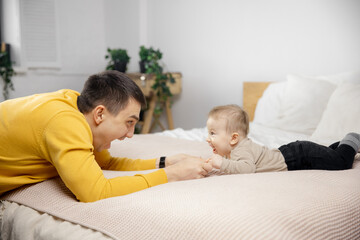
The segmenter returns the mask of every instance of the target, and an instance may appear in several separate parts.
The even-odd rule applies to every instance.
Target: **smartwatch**
[[[165,162],[166,158],[167,157],[163,156],[161,158],[160,156],[159,167],[160,168],[164,168],[165,166]]]

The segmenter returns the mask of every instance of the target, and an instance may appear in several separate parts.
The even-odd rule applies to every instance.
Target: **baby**
[[[212,148],[214,155],[208,160],[214,168],[218,169],[222,172],[231,174],[294,170],[316,169],[327,170],[343,170],[352,168],[354,158],[360,147],[360,134],[354,133],[349,133],[339,142],[337,142],[328,147],[324,146],[308,141],[296,141],[282,146],[277,149],[270,149],[252,142],[247,136],[249,131],[249,118],[246,112],[240,107],[236,105],[217,106],[210,111],[207,122],[208,134],[207,141]]]

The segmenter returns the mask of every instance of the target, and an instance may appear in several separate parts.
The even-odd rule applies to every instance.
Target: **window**
[[[3,4],[2,13],[4,13],[3,24],[3,40],[12,45],[12,59],[15,63],[16,66],[31,68],[60,68],[60,59],[57,12],[55,0],[2,0]]]

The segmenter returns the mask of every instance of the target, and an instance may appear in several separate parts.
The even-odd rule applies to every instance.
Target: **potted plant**
[[[105,57],[105,59],[109,59],[108,66],[107,64],[106,70],[117,70],[121,72],[126,72],[127,68],[127,64],[129,63],[130,59],[125,49],[112,49],[108,48],[107,50],[108,54]]]
[[[160,50],[154,50],[152,47],[148,48],[141,46],[139,52],[140,60],[140,67],[142,61],[144,65],[142,73],[153,74],[155,75],[155,81],[151,88],[154,90],[157,97],[157,101],[154,113],[158,116],[162,113],[168,98],[172,96],[170,89],[167,84],[168,82],[175,83],[175,80],[171,73],[163,73],[163,67],[159,64],[162,57],[162,54]]]
[[[15,73],[13,69],[12,64],[10,57],[9,45],[4,43],[1,44],[0,61],[0,75],[2,79],[4,84],[3,89],[3,96],[6,101],[9,97],[9,89],[14,90],[13,82],[12,81],[12,77]]]
[[[147,48],[144,46],[140,46],[139,57],[140,55],[140,63],[139,61],[140,68],[140,72],[142,73],[146,73],[147,68],[155,61],[157,61],[161,59],[162,58],[162,54],[158,48],[158,50],[154,50],[152,47],[148,48]]]

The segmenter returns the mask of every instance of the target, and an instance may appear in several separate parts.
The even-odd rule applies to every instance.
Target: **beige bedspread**
[[[354,169],[343,171],[302,171],[233,175],[213,175],[206,178],[165,184],[124,196],[107,199],[91,203],[79,203],[58,178],[50,180],[17,190],[1,198],[9,201],[13,201],[52,215],[102,232],[116,239],[360,239],[360,161],[356,161]],[[112,153],[130,157],[149,157],[184,152],[205,157],[209,156],[210,150],[206,143],[151,135],[140,135],[121,143],[117,141],[112,148]],[[105,176],[133,175],[135,172],[121,172],[105,171]]]

